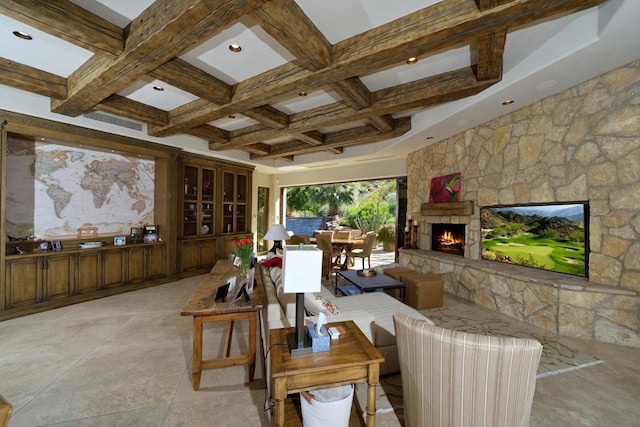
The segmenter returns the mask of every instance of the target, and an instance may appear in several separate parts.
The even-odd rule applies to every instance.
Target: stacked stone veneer
[[[638,296],[640,289],[640,60],[558,94],[408,155],[408,213],[419,220],[419,250],[400,250],[400,263],[420,271],[431,271],[443,275],[447,291],[474,302],[560,334],[640,347],[640,306]],[[588,201],[590,205],[590,235],[589,280],[482,260],[479,207],[497,205]],[[426,216],[421,214],[421,204],[428,198],[430,178],[452,173],[462,172],[461,200],[474,201],[474,213],[470,216]],[[430,223],[465,223],[468,231],[464,258],[430,251]]]

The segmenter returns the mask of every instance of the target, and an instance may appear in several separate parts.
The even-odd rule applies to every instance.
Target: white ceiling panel
[[[335,44],[343,40],[358,34],[439,2],[439,0],[404,0],[400,1],[380,0],[295,0],[306,15],[310,18],[331,44]]]
[[[153,3],[153,0],[69,0],[72,2],[85,9],[122,28],[127,25],[144,10]]]
[[[302,96],[281,102],[272,104],[273,107],[287,114],[292,114],[311,109],[335,103],[341,100],[337,95],[320,90],[306,94],[306,96]]]
[[[180,56],[180,58],[225,82],[232,85],[294,60],[293,56],[250,19],[246,18],[226,29],[199,46]],[[241,52],[233,52],[228,48],[232,44],[237,44],[241,46]]]
[[[117,94],[132,100],[164,110],[168,111],[198,99],[196,96],[161,81],[148,78],[137,80],[133,85],[132,85]],[[158,86],[164,90],[160,91],[153,88]]]
[[[449,50],[445,52],[424,58],[419,58],[417,62],[413,64],[402,64],[392,68],[361,77],[361,79],[370,91],[375,91],[401,84],[407,83],[443,73],[452,70],[470,66],[471,64],[471,55],[470,46],[466,45],[459,48]]]
[[[49,35],[30,26],[0,14],[0,57],[63,77],[67,77],[92,56],[91,52],[62,40]],[[13,31],[22,31],[32,36],[34,40],[24,40],[14,36]]]

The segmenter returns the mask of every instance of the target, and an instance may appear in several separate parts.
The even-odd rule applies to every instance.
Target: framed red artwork
[[[429,198],[429,203],[453,202],[458,201],[461,184],[461,172],[451,174],[432,178],[431,182]]]

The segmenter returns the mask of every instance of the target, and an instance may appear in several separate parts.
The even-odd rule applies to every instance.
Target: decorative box
[[[315,328],[315,325],[309,324],[307,326],[307,330],[312,343],[312,352],[320,352],[329,351],[330,347],[330,336],[325,326],[321,326],[320,332],[322,333],[322,336],[318,335]]]

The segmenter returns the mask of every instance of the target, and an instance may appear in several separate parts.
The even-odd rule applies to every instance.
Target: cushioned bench
[[[444,305],[444,282],[439,276],[429,273],[421,273],[405,267],[389,267],[383,269],[384,274],[394,278],[408,285],[407,294],[407,304],[412,307],[418,310],[440,307]]]

